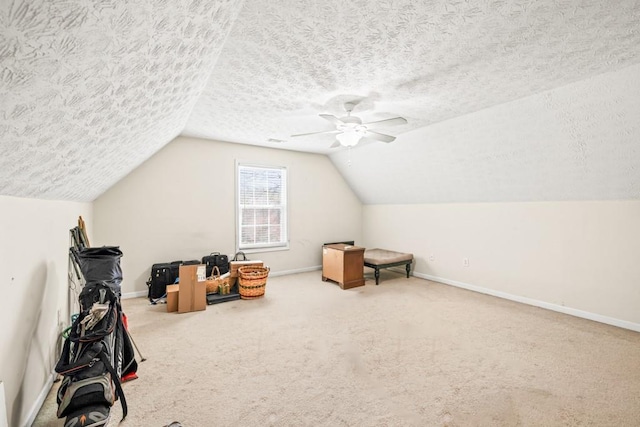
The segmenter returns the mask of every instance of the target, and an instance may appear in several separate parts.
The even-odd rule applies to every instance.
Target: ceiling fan
[[[387,143],[394,141],[396,137],[384,134],[374,131],[374,129],[382,128],[395,125],[406,124],[407,120],[402,117],[398,117],[376,121],[365,123],[358,117],[350,115],[357,103],[347,102],[344,106],[347,115],[339,118],[333,115],[327,114],[320,114],[319,116],[327,120],[336,126],[335,130],[308,133],[292,135],[292,137],[297,137],[321,134],[336,134],[337,141],[330,147],[333,148],[341,146],[350,147],[355,146],[364,137]]]

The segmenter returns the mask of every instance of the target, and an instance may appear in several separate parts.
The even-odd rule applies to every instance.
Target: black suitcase
[[[151,302],[166,295],[166,286],[170,284],[174,284],[179,276],[179,265],[192,265],[202,263],[198,260],[190,260],[188,261],[174,261],[170,263],[161,263],[153,264],[147,285],[149,288],[148,297]]]
[[[168,263],[158,263],[152,265],[150,276],[147,282],[148,289],[148,297],[150,301],[163,297],[166,292],[166,285],[174,283],[175,279],[173,277],[172,268],[172,264]]]
[[[179,266],[182,265],[183,261],[179,260],[181,261],[172,261],[172,262],[168,264],[170,265],[171,283],[175,283],[177,278],[179,277]]]
[[[173,261],[170,263],[171,279],[171,284],[175,283],[177,279],[179,276],[179,266],[182,265],[189,265],[200,264],[200,260],[191,260],[185,261],[179,260],[181,261]]]
[[[202,264],[206,264],[206,273],[207,277],[211,276],[212,272],[214,266],[217,266],[219,270],[221,275],[229,272],[229,261],[227,255],[223,255],[218,252],[212,252],[211,254],[206,256],[202,257]]]

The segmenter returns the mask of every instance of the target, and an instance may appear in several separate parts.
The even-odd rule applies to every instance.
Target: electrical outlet
[[[463,264],[465,267],[469,267],[469,258],[463,258]]]
[[[435,257],[432,253],[429,257],[429,261],[434,261],[435,259]]]

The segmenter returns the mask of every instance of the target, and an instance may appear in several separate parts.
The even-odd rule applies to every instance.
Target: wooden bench
[[[375,275],[376,285],[379,284],[380,269],[383,268],[405,265],[407,278],[409,278],[410,270],[413,259],[413,255],[411,254],[398,252],[378,248],[374,249],[366,249],[364,255],[364,265],[375,270]]]

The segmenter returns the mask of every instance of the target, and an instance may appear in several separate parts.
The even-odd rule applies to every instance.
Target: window
[[[283,167],[267,167],[242,164],[238,163],[237,168],[237,238],[239,250],[253,250],[271,248],[288,248],[287,220],[287,169]]]

